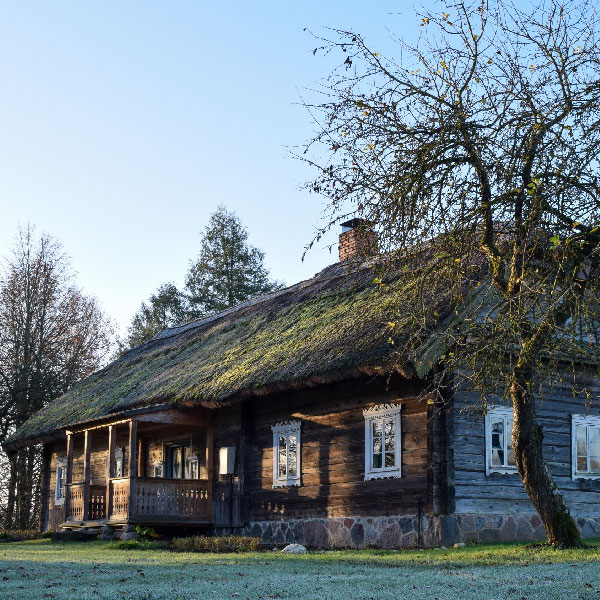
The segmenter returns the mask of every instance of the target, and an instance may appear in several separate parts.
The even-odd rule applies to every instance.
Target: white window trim
[[[401,478],[401,405],[384,404],[372,407],[363,411],[365,422],[365,480],[388,478]],[[390,467],[372,468],[373,460],[372,452],[373,448],[372,437],[372,427],[371,425],[373,421],[386,417],[394,417],[395,441],[395,446],[394,450],[396,466]]]
[[[488,410],[485,417],[485,444],[486,450],[485,455],[486,477],[492,473],[505,474],[513,474],[518,472],[516,466],[504,466],[500,467],[492,465],[492,442],[491,423],[492,417],[496,417],[513,418],[513,410],[509,407],[495,407]],[[506,426],[504,429],[504,440],[505,446],[504,455],[507,456],[507,447]]]
[[[59,497],[59,469],[62,468],[67,469],[67,460],[66,456],[60,456],[57,458],[55,471],[56,477],[54,500],[54,505],[63,505],[65,501],[65,496]],[[67,482],[65,476],[65,488],[64,492],[66,497],[67,489]]]
[[[298,420],[288,420],[276,424],[271,427],[273,434],[273,488],[301,486],[301,422]],[[285,477],[279,477],[279,437],[282,435],[287,436],[296,434],[296,458],[297,462],[296,475],[292,477],[288,475]],[[288,468],[287,473],[290,473]]]
[[[586,430],[588,426],[600,427],[600,416],[587,416],[579,414],[572,414],[571,417],[572,424],[571,431],[571,444],[572,454],[571,458],[572,464],[572,479],[600,479],[600,474],[596,473],[582,472],[577,472],[577,447],[576,430],[577,426],[586,426]],[[587,439],[588,455],[589,453],[589,430],[586,432]]]

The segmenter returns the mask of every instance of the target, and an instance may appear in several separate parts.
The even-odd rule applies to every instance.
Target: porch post
[[[65,496],[64,506],[65,508],[65,519],[66,521],[70,520],[70,485],[72,482],[73,451],[73,440],[72,435],[69,431],[67,434],[67,458],[66,473]]]
[[[109,519],[112,513],[112,498],[111,479],[113,476],[113,468],[116,443],[116,432],[113,425],[109,425],[108,430],[108,457],[106,467],[106,489],[105,512],[106,510],[105,518]]]
[[[129,424],[129,451],[128,455],[129,479],[130,488],[129,489],[129,503],[128,507],[129,511],[129,518],[132,518],[136,511],[135,506],[136,492],[135,485],[137,474],[137,421],[133,420]]]
[[[146,474],[145,456],[144,447],[144,443],[142,439],[138,437],[137,450],[137,477],[144,477]]]
[[[48,508],[50,488],[49,485],[50,473],[51,449],[49,444],[44,444],[43,448],[42,457],[40,492],[41,496],[39,523],[39,530],[43,532],[46,528],[48,521]]]
[[[85,521],[89,520],[90,494],[90,463],[92,439],[92,432],[88,430],[84,430],[84,476],[83,499],[83,513],[82,520]]]
[[[210,522],[213,523],[213,503],[212,499],[213,481],[213,434],[212,421],[206,431],[206,464],[207,468],[208,490],[207,492],[208,496],[207,500],[208,508],[208,517]]]

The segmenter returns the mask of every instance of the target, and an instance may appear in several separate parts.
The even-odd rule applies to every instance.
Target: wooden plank
[[[115,455],[116,439],[116,431],[114,425],[108,425],[108,447],[107,454],[108,452],[106,467],[106,515],[108,519],[112,515],[113,507],[113,497],[111,485],[111,479],[113,476],[113,467]]]
[[[135,512],[135,507],[136,491],[135,480],[137,473],[137,429],[138,425],[137,421],[132,420],[129,424],[128,464],[129,486],[129,496],[128,511],[129,519]]]
[[[70,514],[70,499],[68,491],[68,485],[72,482],[73,464],[73,440],[72,436],[69,432],[67,435],[67,465],[66,480],[65,499],[64,503],[65,511],[65,519],[68,519]]]
[[[82,520],[87,521],[89,518],[90,496],[90,461],[92,438],[92,434],[88,429],[84,433],[84,464],[83,509],[83,515]]]
[[[39,522],[38,526],[40,531],[45,531],[49,518],[50,476],[51,449],[49,444],[44,444],[42,452],[42,461],[40,477],[40,487],[41,501]]]

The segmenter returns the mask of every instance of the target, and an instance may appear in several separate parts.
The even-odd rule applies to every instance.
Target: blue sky
[[[300,2],[108,1],[47,1],[1,2],[0,35],[0,128],[0,203],[0,256],[8,254],[18,227],[29,222],[58,238],[71,258],[80,286],[98,298],[123,332],[141,301],[167,280],[182,285],[188,262],[198,251],[201,231],[219,202],[236,211],[249,230],[251,242],[264,250],[271,275],[290,284],[308,277],[337,259],[325,246],[337,239],[335,230],[301,263],[302,252],[320,222],[323,200],[298,188],[312,175],[305,166],[289,157],[288,148],[306,141],[314,127],[308,114],[298,104],[298,90],[308,89],[330,72],[331,60],[312,56],[315,41],[303,28],[324,34],[326,27],[354,28],[378,45],[389,39],[386,27],[398,33],[414,31],[416,22],[410,2],[304,1]]]

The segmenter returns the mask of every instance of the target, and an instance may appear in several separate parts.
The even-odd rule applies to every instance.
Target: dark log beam
[[[92,440],[92,433],[86,430],[84,433],[84,468],[83,507],[83,521],[87,521],[89,518],[90,496],[90,464]]]

